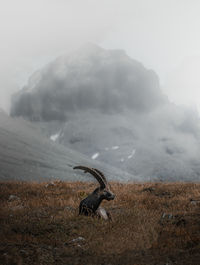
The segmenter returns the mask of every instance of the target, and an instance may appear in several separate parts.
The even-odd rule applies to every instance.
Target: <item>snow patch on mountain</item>
[[[94,160],[98,158],[100,154],[98,152],[94,154],[93,154],[91,158]]]
[[[119,146],[112,146],[111,148],[112,150],[116,150],[119,149]]]
[[[132,152],[128,157],[128,159],[130,159],[135,155],[136,151],[134,148]]]
[[[56,140],[57,142],[57,140],[60,136],[60,130],[59,132],[50,136],[50,139],[55,142]]]

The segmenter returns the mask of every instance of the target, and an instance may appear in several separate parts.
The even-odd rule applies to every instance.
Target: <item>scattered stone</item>
[[[163,213],[161,218],[165,218],[166,214],[167,213]]]
[[[20,251],[21,254],[28,255],[28,252],[22,249]]]
[[[155,193],[155,195],[161,197],[165,196],[172,197],[171,193],[167,191],[163,191]]]
[[[14,195],[10,195],[8,200],[11,201],[20,200],[20,198],[18,196]]]
[[[65,206],[64,209],[64,211],[75,211],[75,208],[71,206]]]
[[[84,238],[80,236],[79,237],[74,239],[70,241],[72,243],[85,241],[85,238]]]
[[[53,181],[51,182],[46,184],[45,186],[46,188],[56,186],[56,185]]]
[[[162,216],[163,219],[172,219],[174,216],[171,214],[169,214],[163,213]]]
[[[71,240],[71,241],[64,243],[64,245],[71,245],[81,247],[81,245],[80,244],[85,242],[86,241],[85,238],[84,238],[80,236],[76,238]]]
[[[146,192],[151,192],[155,191],[155,188],[153,187],[147,187],[149,188],[145,188],[141,191]]]
[[[174,196],[168,191],[158,190],[157,191],[155,187],[147,187],[149,188],[145,188],[141,191],[144,192],[149,192],[155,195],[155,196],[162,197],[168,197],[170,198]]]
[[[190,199],[190,203],[194,205],[198,205],[196,204],[200,203],[200,199]]]
[[[159,222],[161,225],[165,225],[170,223],[171,224],[178,226],[186,226],[187,222],[185,218],[184,219],[183,215],[178,215],[180,214],[175,215],[163,213]]]

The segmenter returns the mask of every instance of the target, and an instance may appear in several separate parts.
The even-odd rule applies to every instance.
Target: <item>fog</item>
[[[198,112],[190,108],[172,104],[160,88],[159,79],[155,72],[146,68],[143,64],[131,58],[123,50],[107,50],[95,45],[89,44],[65,56],[61,56],[33,74],[26,85],[13,98],[11,116],[21,116],[39,125],[50,139],[65,146],[80,152],[96,160],[107,163],[124,171],[141,180],[161,180],[165,181],[190,180],[199,180],[200,166],[199,162],[200,152],[200,122]]]
[[[117,50],[106,50],[93,44],[87,44],[69,55],[60,57],[42,69],[36,72],[31,76],[27,85],[13,98],[13,102],[11,110],[11,115],[23,116],[34,121],[39,121],[66,120],[69,113],[73,112],[78,112],[90,109],[96,109],[102,113],[111,114],[120,113],[125,109],[131,109],[137,112],[147,112],[167,102],[167,98],[160,89],[158,76],[154,71],[148,70],[139,62],[132,59],[126,55],[125,51]]]
[[[200,44],[199,18],[200,2],[196,0],[161,1],[157,0],[107,0],[97,1],[87,0],[83,1],[73,0],[31,0],[5,1],[1,0],[0,5],[0,36],[1,40],[0,51],[0,107],[10,113],[11,95],[14,94],[11,111],[12,116],[21,116],[37,124],[50,139],[87,155],[92,159],[102,161],[145,179],[152,178],[164,180],[176,179],[195,180],[199,179],[199,144],[200,126],[199,122],[200,100],[200,76],[199,72]],[[96,45],[85,45],[85,43],[95,43]]]
[[[199,86],[190,87],[186,85],[179,89],[174,88],[174,74],[187,58],[191,56],[197,57],[200,53],[200,37],[199,26],[200,20],[199,15],[200,3],[196,0],[191,1],[185,0],[180,1],[138,0],[115,1],[111,0],[94,1],[90,0],[80,1],[50,0],[36,1],[30,0],[7,1],[1,0],[0,5],[0,36],[1,40],[0,51],[0,107],[8,111],[10,106],[10,95],[26,84],[29,77],[34,71],[42,67],[55,58],[60,55],[68,53],[84,44],[86,42],[93,42],[105,48],[114,49],[123,49],[133,58],[143,63],[147,68],[155,70],[159,77],[162,89],[169,97],[171,101],[187,104],[191,103],[199,105]],[[191,64],[190,70],[196,72],[194,64]],[[194,77],[199,80],[198,73]],[[188,79],[190,84],[192,77]],[[188,100],[187,94],[191,94]]]

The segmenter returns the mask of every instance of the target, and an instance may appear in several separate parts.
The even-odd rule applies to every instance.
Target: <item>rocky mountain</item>
[[[68,120],[69,114],[77,112],[95,109],[102,113],[108,114],[119,113],[125,109],[130,109],[134,111],[141,112],[148,111],[153,109],[167,101],[160,89],[158,78],[155,72],[151,70],[147,70],[143,65],[127,56],[124,51],[119,50],[115,51],[105,50],[95,45],[86,45],[79,50],[69,55],[60,57],[53,62],[47,65],[45,68],[38,71],[31,76],[27,85],[18,93],[13,98],[11,113],[12,116],[22,116],[33,121],[50,121],[55,120],[64,121]]]
[[[100,161],[121,169],[123,171],[135,176],[141,180],[200,180],[200,166],[199,162],[200,152],[200,123],[198,113],[185,107],[172,104],[162,92],[159,85],[159,80],[155,72],[146,68],[140,63],[130,58],[123,50],[106,50],[94,45],[87,45],[68,55],[60,57],[32,75],[29,80],[28,84],[13,96],[11,114],[14,118],[21,116],[37,125],[50,140],[88,156],[94,161]]]

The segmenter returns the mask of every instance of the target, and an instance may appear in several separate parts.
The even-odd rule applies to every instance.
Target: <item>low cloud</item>
[[[200,124],[198,114],[193,110],[170,103],[160,89],[158,77],[154,71],[146,69],[142,64],[130,58],[122,51],[117,50],[109,51],[93,45],[87,45],[74,53],[59,58],[41,70],[32,75],[27,86],[14,96],[11,112],[12,116],[22,116],[30,120],[41,123],[45,126],[49,136],[59,133],[59,137],[55,140],[64,145],[79,151],[91,157],[98,153],[97,160],[103,161],[139,177],[143,180],[155,179],[164,180],[195,180],[199,179],[200,166],[197,158],[200,156]],[[111,148],[118,145],[118,148]]]
[[[11,114],[26,116],[35,120],[52,120],[59,119],[64,120],[67,116],[68,112],[76,112],[81,110],[96,109],[104,113],[114,113],[123,111],[125,108],[141,112],[148,111],[159,105],[165,103],[166,99],[160,90],[158,77],[154,71],[145,69],[142,64],[129,58],[123,51],[106,51],[95,45],[88,44],[76,52],[68,56],[59,58],[42,70],[35,73],[30,79],[28,84],[13,100]]]

